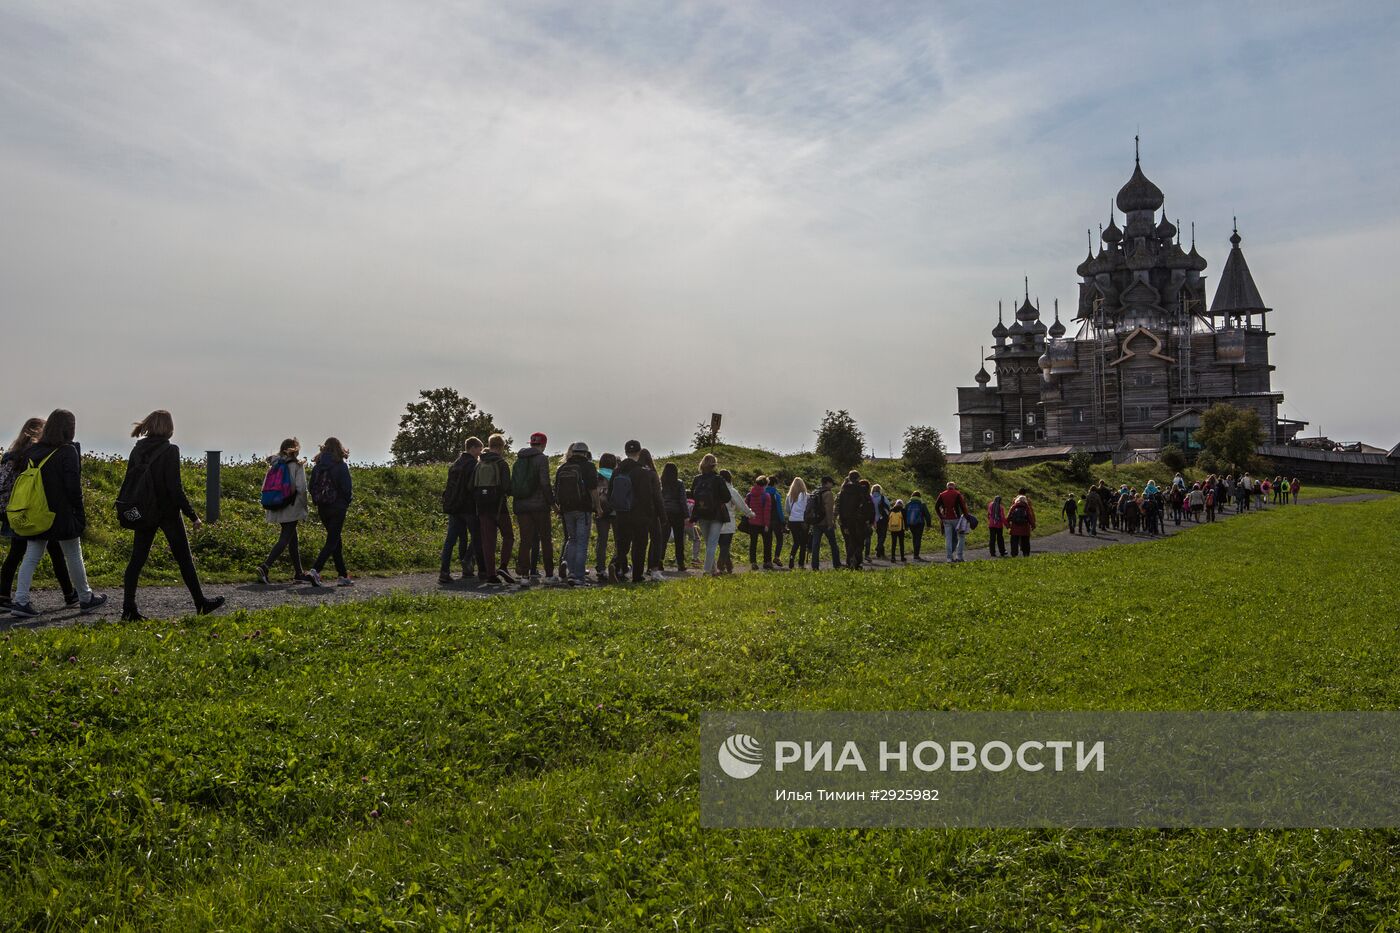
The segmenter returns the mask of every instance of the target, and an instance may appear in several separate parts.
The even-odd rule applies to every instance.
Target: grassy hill
[[[10,632],[0,646],[0,865],[0,929],[453,929],[471,924],[513,929],[687,928],[1006,929],[1387,929],[1400,912],[1400,833],[1393,831],[708,831],[698,828],[697,715],[705,709],[966,709],[1074,710],[1393,709],[1400,703],[1400,633],[1388,613],[1399,597],[1399,497],[1373,503],[1270,510],[1149,544],[1027,561],[924,566],[878,574],[764,575],[476,601],[407,596],[349,607],[291,608],[205,620]]]
[[[446,522],[439,510],[440,494],[447,478],[445,465],[420,467],[354,466],[355,500],[343,539],[351,574],[377,575],[436,569]],[[221,522],[207,526],[191,540],[202,576],[215,583],[249,579],[277,536],[265,522],[258,501],[265,465],[261,463],[224,464]],[[112,505],[124,475],[125,461],[114,458],[84,457],[83,466],[90,525],[85,541],[85,559],[95,586],[117,587],[130,552],[131,534],[118,527]],[[994,495],[1013,495],[1021,486],[1029,489],[1038,510],[1040,535],[1065,527],[1057,511],[1065,495],[1083,488],[1068,478],[1062,464],[1043,464],[985,475],[979,467],[952,466],[949,473],[979,508]],[[811,481],[825,474],[841,477],[825,459],[812,454],[784,455],[722,444],[714,450],[722,465],[746,483],[760,473],[779,477],[784,485],[798,474]],[[862,474],[883,485],[889,498],[907,498],[920,485],[902,462],[885,460],[863,464]],[[1145,464],[1119,468],[1104,465],[1094,469],[1094,477],[1141,486],[1151,477],[1164,484],[1172,475],[1159,465]],[[145,582],[179,583],[178,569],[159,542],[146,569]],[[187,462],[182,468],[185,487],[198,512],[204,513],[204,464]],[[303,525],[302,551],[308,563],[325,538],[313,511],[312,519]],[[658,465],[674,460],[687,479],[698,471],[699,452],[657,457]],[[985,526],[971,535],[972,545],[986,542]],[[46,570],[41,570],[37,585],[52,585]],[[1330,490],[1306,489],[1310,496]],[[556,527],[555,542],[563,538]]]

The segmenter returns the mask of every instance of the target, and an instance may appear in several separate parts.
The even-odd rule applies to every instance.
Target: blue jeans
[[[1097,514],[1091,512],[1085,514],[1083,518],[1084,524],[1089,535],[1096,536],[1097,524]]]
[[[720,536],[724,523],[720,521],[702,519],[697,523],[700,534],[704,541],[704,556],[703,573],[712,574],[715,570]]]
[[[959,534],[957,530],[957,520],[943,520],[942,522],[945,539],[947,560],[952,562],[956,551],[956,560],[964,560],[965,542],[965,536]]]
[[[840,552],[834,528],[829,526],[828,527],[812,526],[811,531],[810,550],[813,569],[818,569],[819,565],[820,547],[823,535],[829,540],[832,553],[832,563],[834,567],[840,567]]]
[[[565,539],[564,553],[563,557],[570,579],[580,581],[585,579],[588,549],[593,513],[586,511],[570,511],[563,513],[563,519]]]
[[[451,566],[454,549],[458,552],[463,568],[464,573],[468,571],[469,565],[469,559],[468,548],[470,539],[468,517],[464,515],[449,515],[446,536],[441,553],[441,561],[440,572],[449,574]]]

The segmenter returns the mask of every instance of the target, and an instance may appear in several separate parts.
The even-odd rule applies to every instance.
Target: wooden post
[[[220,516],[221,482],[221,465],[220,458],[221,452],[217,450],[211,450],[206,452],[206,509],[205,520],[211,524],[218,521]]]

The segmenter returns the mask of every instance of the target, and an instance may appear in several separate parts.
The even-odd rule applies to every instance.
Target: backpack
[[[122,485],[115,502],[115,507],[119,525],[126,530],[148,530],[159,526],[160,512],[151,471],[155,458],[151,457],[135,468],[129,463]]]
[[[1029,507],[1024,503],[1018,503],[1013,505],[1008,515],[1008,521],[1012,524],[1024,525],[1029,523],[1030,517]]]
[[[443,513],[450,515],[465,513],[469,506],[471,497],[470,480],[467,469],[472,465],[464,458],[460,458],[449,468],[446,486],[442,495],[441,506]]]
[[[584,512],[593,510],[591,498],[584,485],[582,464],[575,462],[567,462],[558,469],[556,476],[557,497],[561,511],[572,512]]]
[[[512,496],[518,500],[532,496],[538,488],[538,471],[533,463],[534,457],[517,457],[511,471],[511,488]]]
[[[310,491],[312,502],[319,508],[326,508],[336,506],[339,500],[339,491],[335,484],[329,467],[323,467],[313,471],[314,475]]]
[[[891,510],[888,519],[888,523],[887,530],[892,533],[899,533],[904,531],[904,524],[905,514],[903,510]]]
[[[261,505],[265,510],[276,511],[289,507],[295,502],[297,490],[293,481],[289,462],[279,458],[267,471],[261,493]]]
[[[722,507],[721,500],[717,487],[719,479],[711,474],[700,474],[692,484],[693,503],[692,514],[696,519],[709,520],[717,520]]]
[[[484,460],[479,462],[468,483],[471,497],[477,502],[479,507],[490,507],[498,505],[504,495],[504,487],[507,476],[505,463],[502,459]]]
[[[7,520],[14,533],[21,537],[34,537],[48,531],[53,526],[55,514],[49,509],[42,479],[42,468],[57,451],[53,451],[37,464],[30,460],[29,465],[13,482],[7,509]]]
[[[631,475],[615,471],[611,481],[609,493],[609,506],[612,511],[618,513],[629,512],[633,509],[634,499]]]
[[[805,523],[809,525],[818,525],[824,523],[827,517],[825,511],[825,490],[820,490],[809,495],[807,507],[804,516]]]

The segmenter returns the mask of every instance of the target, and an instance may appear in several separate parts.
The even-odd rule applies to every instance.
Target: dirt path
[[[206,595],[226,597],[227,611],[239,609],[263,609],[286,605],[312,605],[362,601],[394,593],[439,593],[471,599],[510,593],[516,590],[484,589],[460,583],[439,585],[437,572],[358,578],[353,587],[318,587],[282,582],[265,586],[255,583],[205,585]],[[38,618],[26,621],[0,616],[0,631],[67,624],[86,619],[94,621],[114,621],[119,617],[122,597],[119,589],[108,591],[109,602],[102,610],[87,617],[80,616],[76,609],[54,608],[60,601],[53,591],[35,591],[35,604],[46,612]],[[1095,537],[1062,531],[1032,540],[1032,554],[1073,553],[1111,546],[1138,543],[1161,539],[1144,535],[1130,535],[1109,529]],[[185,588],[167,587],[144,587],[137,593],[140,611],[149,618],[176,618],[192,613],[192,603]],[[926,563],[944,563],[943,537],[938,533],[925,535],[923,552]],[[1378,493],[1301,500],[1300,505],[1331,504],[1373,501],[1386,497]],[[752,572],[742,559],[747,553],[747,539],[737,535],[734,548],[736,572]],[[911,553],[907,565],[878,560],[869,563],[874,570],[885,570],[898,566],[918,566]],[[968,561],[991,559],[985,547],[981,546],[966,552]],[[1189,522],[1177,527],[1167,520],[1166,537],[1199,526]],[[1224,513],[1219,520],[1228,521],[1235,517],[1235,512]],[[667,579],[683,578],[682,574],[668,570]]]

